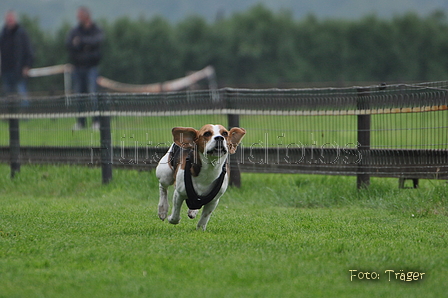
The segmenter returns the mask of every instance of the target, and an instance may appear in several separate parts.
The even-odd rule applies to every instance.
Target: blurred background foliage
[[[312,15],[297,20],[288,11],[274,12],[259,4],[248,10],[210,22],[199,16],[192,16],[174,24],[159,16],[148,19],[143,17],[136,19],[124,17],[111,21],[101,19],[96,21],[105,30],[106,38],[103,48],[104,56],[100,66],[101,75],[117,81],[136,84],[145,84],[169,80],[184,76],[189,72],[211,65],[216,69],[219,86],[252,87],[286,87],[313,82],[330,82],[341,86],[349,82],[389,82],[446,80],[448,76],[448,24],[446,16],[442,11],[436,11],[427,17],[412,13],[402,14],[386,19],[371,14],[357,20],[335,19],[320,19]],[[39,27],[39,21],[23,14],[21,21],[30,34],[36,53],[35,68],[69,62],[63,42],[70,27],[67,22],[51,32],[47,32]],[[62,76],[33,78],[30,83],[30,91],[62,90]]]

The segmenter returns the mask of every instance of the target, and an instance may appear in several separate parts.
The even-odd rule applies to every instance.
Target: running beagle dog
[[[156,175],[159,181],[160,197],[158,207],[158,215],[161,220],[166,220],[169,207],[167,192],[167,188],[171,185],[175,184],[172,213],[167,220],[172,224],[178,224],[180,220],[180,211],[184,200],[189,208],[188,215],[191,219],[195,218],[199,210],[204,206],[197,228],[205,231],[208,222],[212,213],[218,204],[220,198],[226,191],[228,184],[228,164],[227,159],[229,154],[234,154],[246,131],[241,128],[233,128],[229,131],[221,125],[215,125],[207,124],[199,130],[186,127],[174,127],[172,131],[174,142],[168,151],[161,159],[156,169]]]

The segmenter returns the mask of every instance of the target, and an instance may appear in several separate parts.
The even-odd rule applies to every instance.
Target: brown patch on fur
[[[229,153],[233,155],[236,151],[239,144],[246,133],[245,129],[241,128],[232,128],[229,132],[227,139],[229,149]]]
[[[187,157],[190,151],[190,150],[181,148],[181,153],[175,156],[171,155],[170,159],[171,161],[171,157],[177,159],[173,161],[174,167],[174,169],[172,166],[170,161],[170,167],[172,167],[174,171],[174,178],[176,178],[177,173],[179,169],[185,170],[186,160]],[[193,177],[197,177],[198,176],[202,166],[201,161],[198,156],[196,151],[194,151],[194,157],[193,155],[190,159],[191,163],[191,168],[190,170]]]
[[[174,178],[176,177],[179,167],[185,171],[186,158],[191,150],[193,151],[193,155],[191,159],[192,166],[191,169],[191,173],[194,177],[198,176],[201,168],[201,162],[197,152],[198,148],[198,136],[199,132],[195,129],[190,127],[176,127],[172,129],[173,139],[176,145],[180,147],[181,152],[175,157],[178,160],[173,161],[174,167]]]
[[[214,133],[212,125],[208,124],[206,125],[205,125],[199,130],[197,134],[198,136],[196,143],[198,150],[202,153],[204,153],[206,144],[212,137]]]
[[[176,127],[172,129],[173,139],[176,144],[180,147],[186,149],[194,149],[196,141],[197,141],[198,137],[198,132],[194,128],[186,127]]]

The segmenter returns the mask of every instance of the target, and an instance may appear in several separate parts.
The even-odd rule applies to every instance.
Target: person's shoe
[[[100,123],[98,122],[93,122],[92,127],[93,130],[98,131],[100,130]]]
[[[76,122],[72,129],[73,131],[77,131],[81,130],[85,128],[84,126],[77,122],[77,124]]]

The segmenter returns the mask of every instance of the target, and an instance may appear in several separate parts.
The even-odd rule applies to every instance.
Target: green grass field
[[[447,183],[443,181],[422,180],[419,189],[397,189],[397,179],[373,179],[369,190],[356,191],[354,177],[262,174],[243,174],[241,189],[229,189],[211,219],[206,232],[195,230],[196,220],[189,220],[184,209],[181,223],[175,226],[159,220],[157,216],[158,188],[154,173],[115,169],[113,181],[108,185],[101,185],[101,171],[95,168],[60,166],[23,166],[20,174],[13,181],[9,177],[9,166],[0,165],[0,297],[378,297],[444,297],[448,291],[448,216]],[[401,273],[419,272],[417,281],[400,281]],[[358,279],[358,272],[370,273],[369,277],[380,276],[376,280]]]

